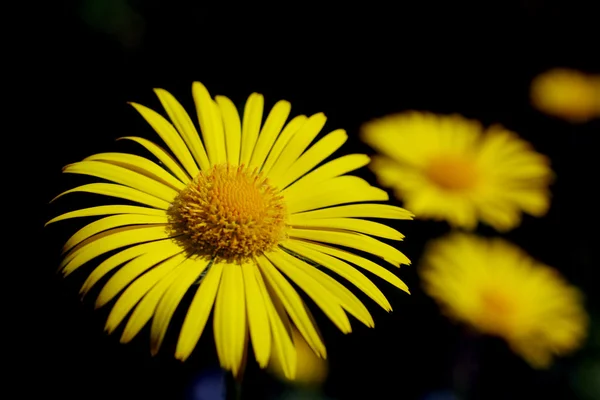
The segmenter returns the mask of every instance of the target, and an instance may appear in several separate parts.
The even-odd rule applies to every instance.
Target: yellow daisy
[[[531,100],[534,107],[547,114],[561,118],[573,123],[582,123],[600,117],[600,75],[587,74],[576,70],[561,68],[554,68],[535,77],[531,84],[530,91]]]
[[[497,125],[484,129],[480,123],[457,115],[447,116],[416,112],[408,112],[387,116],[367,123],[362,126],[362,139],[383,155],[374,157],[370,166],[382,185],[393,188],[397,197],[419,218],[446,220],[456,228],[474,229],[479,220],[501,231],[508,230],[520,224],[521,211],[536,216],[544,216],[549,206],[549,184],[553,175],[546,157],[534,151],[528,143],[519,138],[516,134]]]
[[[504,338],[514,351],[519,354],[534,367],[543,368],[550,365],[553,355],[562,355],[573,351],[581,345],[587,333],[587,318],[578,289],[568,284],[557,271],[536,261],[516,246],[499,238],[488,239],[462,233],[456,233],[433,242],[427,250],[419,270],[425,291],[439,303],[445,313],[453,319],[464,322],[480,332]]]
[[[369,311],[353,293],[328,273],[342,277],[388,311],[392,308],[382,293],[360,268],[407,292],[407,286],[391,271],[359,254],[352,253],[353,249],[374,255],[397,267],[410,261],[399,250],[377,239],[402,240],[404,235],[384,224],[363,218],[411,219],[413,214],[401,208],[373,202],[388,201],[386,192],[357,177],[346,174],[367,164],[370,158],[362,154],[347,155],[319,165],[347,141],[345,130],[335,130],[312,144],[327,120],[321,112],[309,117],[299,115],[286,122],[292,105],[286,101],[278,101],[263,122],[264,97],[254,92],[246,103],[242,119],[232,101],[220,95],[213,100],[204,86],[196,81],[192,87],[201,135],[182,105],[164,89],[154,90],[171,121],[141,104],[131,104],[153,128],[171,152],[142,137],[127,137],[153,154],[160,164],[136,155],[121,153],[100,153],[65,167],[63,172],[93,176],[107,181],[83,185],[62,193],[86,192],[115,197],[137,204],[108,205],[76,210],[52,219],[50,223],[77,217],[105,216],[81,228],[65,243],[61,269],[66,276],[101,255],[118,250],[95,267],[80,290],[85,294],[107,274],[116,271],[103,287],[95,304],[100,307],[116,298],[105,327],[110,333],[126,320],[121,342],[129,342],[149,322],[151,326],[151,353],[158,352],[174,312],[188,290],[195,293],[182,326],[176,347],[176,357],[184,361],[192,353],[212,311],[216,348],[222,367],[238,375],[249,339],[260,367],[266,367],[273,354],[282,361],[286,377],[295,377],[296,352],[290,330],[292,322],[315,353],[325,359],[326,348],[307,307],[292,283],[305,292],[344,334],[352,331],[347,312],[369,327],[375,326]]]

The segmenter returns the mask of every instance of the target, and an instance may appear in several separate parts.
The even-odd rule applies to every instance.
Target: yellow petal
[[[312,261],[335,272],[339,270],[344,270],[341,272],[348,272],[342,268],[329,267],[331,257],[307,257],[307,254],[313,254],[300,246],[294,246],[294,241],[288,241],[285,246],[294,253],[291,258],[292,261],[298,268],[320,284],[331,295],[335,296],[341,306],[360,321],[369,327],[374,327],[374,321],[368,310],[364,305],[353,293],[340,283],[319,269],[309,264],[302,259],[295,256],[296,255],[306,258],[312,259]],[[359,281],[363,287],[367,286],[369,290],[370,288],[376,286],[352,267],[345,265],[353,272],[338,274],[352,283]],[[372,286],[363,285],[366,280]],[[360,279],[356,279],[359,275]],[[320,260],[315,259],[320,258]]]
[[[163,89],[155,89],[155,92],[169,117],[190,150],[195,160],[202,170],[208,170],[210,165],[206,151],[201,141],[197,131],[191,119],[186,111],[180,103],[167,91]]]
[[[154,356],[159,350],[174,312],[182,299],[190,287],[207,267],[207,263],[205,261],[188,258],[182,265],[185,269],[175,282],[167,288],[157,305],[151,327],[151,352]]]
[[[409,259],[397,249],[389,245],[371,237],[357,233],[349,232],[329,231],[298,229],[293,228],[289,230],[289,236],[294,238],[333,244],[352,248],[372,254],[382,258],[398,267],[402,264],[410,265]]]
[[[303,175],[307,173],[317,165],[332,154],[344,144],[348,137],[345,131],[340,129],[332,132],[328,134],[312,146],[297,159],[282,176],[276,184],[280,187],[285,188]]]
[[[183,249],[176,244],[170,241],[164,241],[157,244],[151,251],[136,258],[126,264],[113,275],[104,286],[99,294],[95,304],[95,308],[100,308],[111,300],[128,285],[144,272],[161,262],[169,258],[178,254],[183,253]]]
[[[375,222],[366,220],[350,218],[334,218],[308,219],[297,216],[302,214],[292,214],[288,220],[288,224],[296,228],[327,229],[335,229],[359,232],[365,234],[376,236],[392,240],[402,240],[405,236],[389,226]]]
[[[215,165],[226,161],[225,139],[222,127],[220,112],[211,97],[205,86],[199,82],[193,82],[192,91],[203,140],[206,148],[211,165]]]
[[[170,206],[170,202],[162,200],[156,197],[143,192],[123,185],[107,183],[93,183],[80,186],[66,191],[60,194],[50,201],[54,201],[66,194],[78,192],[84,192],[97,194],[120,198],[143,204],[163,210],[167,210]]]
[[[288,196],[292,197],[296,196],[324,182],[342,175],[362,167],[369,163],[370,158],[363,154],[349,154],[326,163],[302,177],[282,191]]]
[[[167,274],[164,278],[158,281],[147,293],[137,305],[128,320],[120,340],[121,343],[127,343],[133,339],[153,316],[156,310],[158,304],[168,288],[184,274],[188,269],[186,263],[189,259],[186,259],[173,270]]]
[[[365,270],[370,272],[398,288],[410,294],[410,292],[406,284],[395,275],[383,267],[365,258],[341,249],[322,244],[302,241],[301,244],[305,247],[333,256],[351,263]]]
[[[122,167],[138,173],[168,186],[177,191],[179,191],[185,188],[185,184],[176,178],[164,169],[155,163],[143,157],[135,155],[123,153],[99,153],[86,158],[84,161],[99,161]]]
[[[202,334],[214,304],[222,277],[223,268],[223,264],[217,263],[211,265],[208,271],[202,280],[191,303],[182,326],[176,348],[175,357],[184,361],[190,356]]]
[[[84,264],[96,257],[100,255],[119,248],[131,245],[156,240],[168,238],[164,225],[152,226],[130,226],[118,228],[103,232],[88,239],[78,245],[63,259],[60,266],[65,276],[71,273]]]
[[[291,165],[295,162],[302,153],[306,149],[321,130],[325,124],[326,118],[323,113],[318,113],[308,118],[308,119],[299,130],[289,141],[283,150],[269,173],[269,179],[277,184]]]
[[[132,259],[148,252],[152,250],[152,248],[162,242],[151,242],[133,246],[119,252],[111,256],[98,265],[87,278],[80,291],[81,295],[86,295],[93,286],[108,273],[122,264]]]
[[[189,175],[193,177],[197,175],[199,171],[199,169],[184,141],[176,130],[166,119],[156,112],[142,105],[135,103],[130,103],[153,128],[163,140],[186,170]]]
[[[266,302],[271,300],[264,298],[269,296],[268,292],[261,290],[262,286],[258,282],[262,277],[258,268],[253,262],[241,265],[244,281],[244,285],[246,296],[246,303],[250,335],[252,342],[256,359],[261,368],[265,368],[269,361],[271,353],[271,330]]]
[[[174,157],[161,147],[146,139],[139,137],[123,137],[116,140],[131,140],[143,146],[150,152],[174,174],[178,179],[187,184],[192,180],[184,169],[182,168]]]
[[[283,100],[276,103],[269,114],[261,131],[249,165],[250,168],[260,168],[264,163],[266,158],[274,144],[277,137],[280,133],[288,117],[291,110],[291,104],[284,100]]]
[[[360,178],[352,176],[342,176],[330,180],[315,188],[311,191],[305,191],[304,193],[292,196],[288,193],[284,193],[288,212],[292,214],[304,211],[347,203],[374,201],[385,201],[389,199],[388,193],[383,190],[369,185],[367,182]]]
[[[283,367],[284,375],[289,379],[295,379],[297,368],[297,351],[292,336],[292,327],[283,305],[281,301],[274,292],[273,288],[269,289],[258,268],[256,276],[260,292],[264,294],[265,307],[268,314],[272,340],[271,362],[276,361]]]
[[[45,224],[46,226],[52,223],[68,219],[93,216],[123,214],[134,214],[150,216],[165,216],[165,211],[159,209],[128,205],[108,205],[106,206],[99,206],[76,210],[63,214],[52,219]]]
[[[63,253],[67,251],[84,240],[98,233],[111,229],[123,226],[133,225],[156,224],[165,224],[169,222],[167,216],[164,212],[163,215],[157,215],[123,214],[106,217],[88,224],[79,230],[73,235],[68,240],[63,247]]]
[[[226,369],[231,370],[234,376],[238,374],[240,367],[244,350],[246,330],[246,314],[244,284],[242,272],[239,265],[233,264],[225,264],[215,306],[214,321],[214,333],[217,351],[222,367]]]
[[[305,271],[306,267],[312,267],[307,264],[302,265],[298,259],[279,249],[278,249],[266,255],[276,267],[286,275],[304,291],[344,334],[351,332],[351,326],[348,318],[335,295],[333,295],[318,281],[314,279]]]
[[[271,149],[261,169],[262,172],[268,176],[273,166],[279,157],[285,147],[291,139],[300,129],[304,125],[308,118],[304,115],[299,115],[290,120],[278,137],[275,143]]]
[[[273,265],[270,260],[263,256],[258,258],[257,261],[263,276],[272,288],[276,296],[283,304],[288,314],[313,350],[322,357],[326,357],[326,351],[325,346],[320,336],[307,312],[306,306],[294,288],[281,274]]]
[[[349,205],[336,206],[323,209],[315,210],[294,214],[291,216],[291,220],[302,219],[300,220],[317,219],[342,218],[346,217],[357,218],[379,218],[405,220],[414,219],[414,214],[402,208],[384,204],[351,204]]]
[[[165,201],[170,202],[176,197],[177,191],[153,179],[119,166],[97,161],[82,161],[68,165],[63,168],[63,172],[68,173],[83,174],[93,176],[104,179],[136,189],[161,199]]]
[[[256,144],[262,121],[264,103],[264,99],[262,95],[257,93],[253,93],[249,97],[246,103],[244,111],[244,115],[242,123],[242,140],[241,147],[240,164],[249,165]]]
[[[237,109],[231,100],[224,96],[216,96],[215,99],[221,111],[224,126],[226,150],[228,164],[235,166],[239,165],[241,144],[241,122]]]
[[[345,262],[333,257],[318,250],[319,248],[307,242],[294,240],[289,240],[285,243],[285,247],[302,256],[307,258],[332,271],[349,281],[366,294],[383,308],[387,311],[391,311],[391,306],[384,295],[374,283],[356,269]]]
[[[108,317],[105,327],[108,333],[112,333],[129,313],[133,308],[156,284],[170,273],[188,257],[183,252],[166,260],[133,282],[123,293],[118,299],[112,309]]]

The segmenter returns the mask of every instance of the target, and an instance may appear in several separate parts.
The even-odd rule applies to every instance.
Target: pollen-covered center
[[[443,189],[451,191],[467,190],[473,188],[477,182],[477,175],[476,166],[470,160],[457,157],[442,156],[444,157],[436,157],[431,160],[425,170],[426,177],[435,184]]]
[[[197,255],[209,258],[216,258],[230,262],[242,262],[273,248],[285,237],[285,223],[287,213],[283,198],[276,189],[269,185],[266,178],[255,170],[250,170],[243,166],[218,165],[205,172],[201,172],[175,199],[169,211],[169,215],[173,233],[185,248]]]

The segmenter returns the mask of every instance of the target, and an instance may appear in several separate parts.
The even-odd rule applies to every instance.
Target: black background
[[[528,85],[533,76],[551,67],[566,66],[599,73],[596,15],[590,3],[526,1],[487,5],[420,3],[336,5],[247,5],[154,1],[130,1],[128,18],[114,6],[101,8],[104,18],[93,17],[87,0],[55,7],[39,40],[44,49],[35,55],[39,69],[33,83],[38,111],[30,113],[29,122],[39,126],[35,140],[36,189],[34,204],[36,248],[23,255],[37,261],[27,264],[28,283],[22,316],[27,325],[17,325],[17,336],[26,342],[16,368],[23,378],[18,383],[23,394],[66,399],[180,399],[200,370],[217,362],[210,335],[205,333],[199,349],[186,365],[173,360],[168,348],[155,358],[149,356],[147,331],[127,347],[102,332],[106,311],[93,311],[93,300],[79,302],[77,291],[85,276],[76,274],[64,281],[56,273],[62,244],[78,225],[42,228],[44,221],[70,208],[78,199],[47,205],[51,198],[82,180],[62,175],[60,167],[98,152],[130,150],[115,138],[132,135],[156,139],[153,132],[126,102],[134,101],[160,110],[151,88],[163,87],[191,109],[191,82],[201,80],[213,95],[224,94],[241,105],[253,90],[265,94],[266,107],[283,98],[292,102],[292,114],[323,112],[328,116],[327,130],[345,128],[350,136],[345,151],[371,152],[356,137],[361,123],[387,113],[412,109],[446,113],[457,112],[488,124],[498,122],[517,132],[550,158],[558,179],[553,186],[553,205],[546,219],[525,218],[523,225],[506,236],[544,262],[560,269],[570,280],[586,290],[590,310],[599,302],[594,292],[599,273],[593,269],[592,220],[595,214],[596,149],[599,121],[577,126],[540,114],[529,106]],[[413,261],[413,266],[403,267],[399,273],[414,292],[409,297],[386,285],[381,285],[395,310],[389,315],[369,303],[377,326],[374,331],[355,325],[355,333],[343,337],[327,321],[320,321],[328,345],[331,371],[325,390],[334,398],[387,398],[422,399],[428,392],[453,387],[453,367],[464,354],[463,344],[479,355],[482,367],[469,389],[474,398],[573,398],[571,379],[578,357],[565,359],[548,372],[534,372],[496,340],[465,344],[461,330],[440,316],[435,305],[420,292],[415,268],[425,242],[448,231],[444,224],[417,221],[402,223],[399,228],[407,237],[400,247]],[[247,392],[260,398],[271,381],[251,363],[247,373]]]

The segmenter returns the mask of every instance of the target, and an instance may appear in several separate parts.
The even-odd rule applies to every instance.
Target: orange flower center
[[[472,162],[462,158],[445,156],[433,158],[425,170],[425,173],[428,179],[444,190],[453,191],[467,190],[475,186],[477,179],[476,169]]]
[[[197,255],[224,260],[228,262],[242,262],[273,248],[285,237],[285,224],[287,213],[283,199],[277,190],[273,188],[263,176],[255,170],[251,171],[243,166],[218,165],[206,172],[201,172],[175,199],[169,211],[172,232],[186,249]]]
[[[503,335],[509,335],[512,330],[512,321],[516,310],[514,302],[507,293],[503,293],[493,290],[487,290],[482,293],[480,298],[481,310],[480,322],[481,328],[489,333]]]

